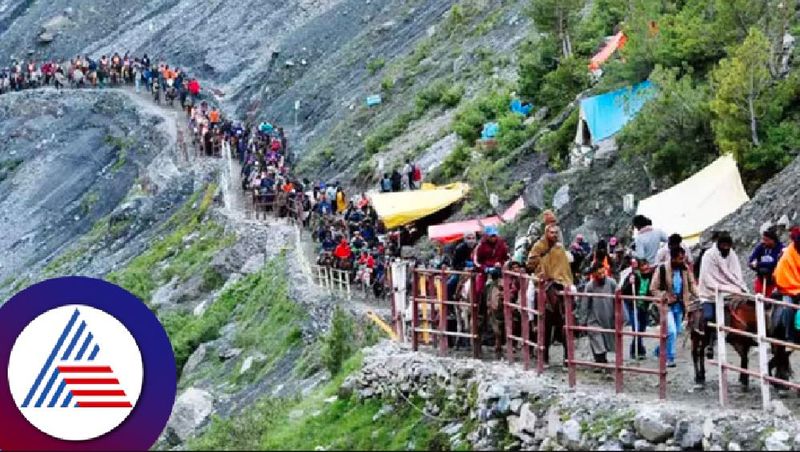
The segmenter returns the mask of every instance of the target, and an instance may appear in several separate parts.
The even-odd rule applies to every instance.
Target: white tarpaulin
[[[702,233],[747,202],[749,198],[744,189],[736,163],[732,156],[726,155],[719,158],[702,170],[679,184],[656,195],[640,201],[637,213],[651,218],[654,227],[662,229],[667,234],[680,233],[685,241],[690,244],[696,243]]]

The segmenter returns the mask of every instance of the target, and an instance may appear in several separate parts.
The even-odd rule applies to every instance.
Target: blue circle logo
[[[169,338],[155,315],[134,295],[110,282],[84,277],[64,277],[45,281],[34,285],[17,294],[0,308],[0,366],[6,369],[6,384],[0,384],[0,450],[147,450],[156,442],[170,417],[176,394],[176,365]]]

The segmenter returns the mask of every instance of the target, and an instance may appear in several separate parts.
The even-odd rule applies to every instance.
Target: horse
[[[705,358],[713,358],[713,344],[716,332],[703,320],[703,309],[696,309],[689,313],[689,323],[691,330],[692,357],[695,373],[695,384],[698,389],[704,388],[706,382],[705,365]],[[751,334],[757,334],[757,319],[755,301],[740,295],[731,295],[726,297],[728,302],[724,308],[724,324],[731,328],[744,331]],[[774,369],[776,378],[788,379],[792,373],[788,357],[789,353],[784,346],[772,345],[773,356],[769,362],[769,372],[771,376]],[[725,335],[725,342],[731,344],[740,358],[740,368],[748,369],[750,348],[759,345],[752,338],[738,334],[730,333]],[[770,326],[768,330],[768,336],[784,339],[785,333],[784,329],[781,325],[777,325],[781,320],[769,321],[777,317],[766,313],[765,323]],[[740,373],[739,381],[744,391],[749,390],[749,375],[745,373]]]
[[[492,274],[484,289],[484,293],[487,311],[487,315],[489,326],[493,334],[495,355],[499,359],[502,355],[502,347],[505,343],[504,324],[504,288],[499,279],[496,275]]]
[[[564,361],[565,366],[568,358],[566,341],[564,337],[564,329],[566,316],[565,311],[566,302],[573,302],[563,295],[561,286],[553,281],[544,281],[539,283],[544,285],[545,306],[544,325],[545,330],[544,335],[545,340],[544,347],[544,365],[549,364],[549,353],[550,345],[554,342],[559,342],[563,345]],[[534,298],[529,298],[529,306],[534,302]],[[537,291],[537,298],[541,292]]]
[[[455,309],[445,309],[449,312],[452,312],[455,322],[456,332],[463,334],[469,334],[471,330],[471,315],[472,313],[471,306],[469,307],[458,305],[450,305]],[[472,303],[472,290],[474,290],[474,282],[469,275],[459,275],[459,278],[454,295],[452,297],[456,302],[463,303]],[[457,339],[456,346],[460,345],[463,341]],[[480,337],[474,339],[480,343]],[[446,284],[442,285],[446,288]]]

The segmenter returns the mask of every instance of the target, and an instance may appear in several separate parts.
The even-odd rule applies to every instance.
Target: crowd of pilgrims
[[[763,231],[761,242],[755,246],[747,262],[757,276],[750,285],[744,279],[732,236],[724,232],[716,234],[710,247],[703,248],[695,260],[679,234],[668,235],[653,226],[651,220],[638,214],[631,223],[636,233],[627,246],[612,235],[592,245],[579,233],[567,246],[553,211],[545,211],[511,250],[495,226],[486,227],[481,233],[467,233],[460,241],[440,250],[439,255],[427,262],[411,257],[412,265],[474,272],[483,335],[499,335],[501,285],[499,279],[503,269],[532,275],[549,286],[584,294],[576,298],[576,323],[613,329],[614,313],[612,302],[589,294],[614,294],[619,288],[625,295],[662,297],[668,301],[667,363],[675,367],[677,336],[682,332],[687,312],[702,309],[705,322],[714,318],[714,292],[717,287],[730,292],[757,293],[797,303],[800,295],[800,226],[782,232],[774,227]],[[317,264],[345,271],[353,281],[363,282],[376,298],[386,295],[387,268],[420,234],[412,224],[388,232],[365,193],[349,197],[340,182],[312,182],[292,176],[286,133],[269,121],[253,124],[230,121],[214,106],[201,99],[200,83],[182,70],[148,58],[116,53],[95,60],[86,55],[63,61],[20,61],[0,70],[0,93],[47,86],[63,87],[104,87],[130,83],[138,93],[143,86],[155,94],[154,99],[178,99],[188,118],[195,145],[201,154],[219,156],[227,153],[241,163],[241,188],[252,196],[254,207],[272,211],[279,216],[292,216],[310,231],[318,251]],[[402,170],[383,175],[379,188],[384,192],[421,188],[421,169],[408,161]],[[642,333],[657,319],[658,311],[650,301],[625,301],[626,324]],[[614,353],[614,335],[590,332],[590,345],[596,362],[607,362],[607,353]],[[452,274],[446,281],[447,299],[463,298],[463,276]],[[629,354],[632,359],[646,359],[648,355],[642,338],[630,340]],[[793,336],[800,328],[800,316],[787,309],[782,315]],[[784,246],[780,233],[786,231],[790,243]],[[452,308],[447,312],[452,321],[456,314]]]

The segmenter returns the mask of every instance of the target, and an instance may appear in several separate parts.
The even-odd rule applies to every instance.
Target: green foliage
[[[201,290],[204,292],[211,292],[223,286],[225,281],[222,275],[212,267],[207,267],[203,273],[201,285]]]
[[[200,192],[196,193],[164,226],[163,230],[169,231],[164,238],[153,242],[148,250],[135,258],[124,268],[111,273],[107,276],[108,280],[122,286],[148,303],[154,289],[174,278],[184,281],[193,275],[201,273],[207,264],[218,251],[231,243],[236,238],[232,235],[225,235],[222,227],[209,220],[205,220],[205,215],[211,203],[216,188],[215,184],[210,184],[203,194],[203,198],[199,200]],[[184,246],[184,238],[196,233],[196,237],[188,246]]]
[[[385,65],[385,59],[381,57],[377,58],[371,59],[367,62],[366,67],[370,75],[373,75],[382,69]]]
[[[568,58],[571,54],[571,36],[575,33],[574,29],[579,21],[579,14],[585,3],[585,0],[531,0],[530,5],[529,12],[534,21],[537,30],[548,33],[552,36],[556,37],[561,41],[562,55]]]
[[[442,105],[449,108],[455,107],[459,104],[464,93],[464,87],[460,84],[454,84],[447,80],[439,80],[425,88],[418,93],[415,99],[415,108],[416,106],[415,116],[420,117],[431,108],[438,105]]]
[[[324,365],[332,375],[338,374],[345,360],[351,356],[353,352],[353,337],[352,332],[354,328],[353,320],[342,309],[337,306],[333,314],[331,328],[329,332],[323,341],[322,361]]]
[[[557,57],[558,53],[557,42],[548,35],[542,36],[537,35],[535,38],[530,38],[523,43],[520,47],[518,58],[519,58],[519,91],[521,95],[527,99],[538,102],[538,96],[544,77],[558,66],[558,61]]]
[[[114,148],[116,152],[116,160],[111,169],[114,173],[121,169],[125,165],[128,153],[135,143],[134,139],[129,137],[118,137],[109,134],[105,136],[104,140],[106,144]]]
[[[712,123],[717,141],[722,152],[733,154],[741,162],[745,154],[754,147],[760,146],[759,125],[762,110],[759,105],[767,92],[772,79],[768,69],[769,44],[762,32],[753,28],[747,38],[733,53],[732,57],[721,60],[718,67],[711,74],[715,95],[710,105],[715,117]]]
[[[711,132],[708,88],[703,84],[695,83],[688,74],[678,78],[678,68],[663,68],[658,66],[651,76],[651,80],[659,87],[655,97],[646,103],[638,115],[618,134],[618,142],[625,155],[630,156],[636,154],[648,156],[650,160],[650,167],[655,175],[668,177],[673,183],[679,182],[700,169],[716,157],[716,151]]]
[[[385,94],[390,94],[394,88],[395,82],[393,78],[389,76],[385,76],[381,81],[381,91]]]
[[[414,112],[406,112],[400,114],[393,120],[375,130],[372,134],[368,135],[364,142],[365,150],[367,156],[371,156],[383,151],[390,142],[395,138],[403,134],[409,125],[415,118]]]
[[[458,106],[465,92],[464,85],[456,83],[458,84],[452,84],[444,91],[440,97],[439,102],[444,106],[448,108],[452,108]]]
[[[565,105],[574,100],[577,94],[589,87],[589,78],[586,61],[575,57],[570,57],[561,61],[558,68],[544,76],[538,98],[539,103],[556,110],[564,107]]]
[[[577,54],[588,57],[596,53],[601,47],[604,42],[604,37],[612,35],[616,31],[616,27],[624,21],[627,10],[628,0],[595,0],[592,4],[592,8],[590,13],[585,20],[581,23],[577,33],[577,41],[574,49]]]
[[[233,321],[238,323],[236,342],[237,347],[259,352],[272,359],[282,356],[290,348],[297,345],[300,341],[299,326],[306,315],[302,309],[288,298],[286,286],[285,263],[282,258],[276,258],[258,272],[247,276],[229,287],[199,316],[195,316],[190,312],[173,312],[162,315],[160,319],[170,338],[175,355],[179,374],[191,354],[202,344],[218,338],[220,330],[223,326]]]
[[[509,112],[509,104],[511,100],[510,93],[506,90],[492,91],[477,98],[460,108],[456,113],[453,125],[453,130],[466,142],[471,145],[480,137],[483,126],[486,122],[496,120],[502,114]]]
[[[12,159],[0,161],[0,182],[1,182],[16,171],[17,168],[23,163],[23,159]]]
[[[555,169],[564,169],[574,138],[575,132],[579,118],[579,111],[576,109],[557,130],[553,131],[547,132],[540,138],[536,145],[536,150],[547,155],[551,166]]]
[[[456,147],[444,160],[438,169],[440,176],[443,180],[451,180],[461,176],[469,165],[471,158],[470,152],[470,147],[460,142]]]
[[[264,398],[251,408],[227,419],[215,416],[207,430],[201,436],[189,442],[189,449],[196,450],[307,450],[321,446],[329,450],[405,450],[410,441],[419,449],[431,449],[441,442],[441,438],[433,441],[436,431],[443,426],[424,419],[421,413],[406,403],[399,404],[394,411],[372,420],[386,402],[374,399],[361,402],[354,398],[340,398],[329,404],[324,400],[335,394],[344,377],[360,365],[360,356],[350,360],[340,376],[324,387],[315,391],[305,399],[284,399]],[[425,404],[417,400],[413,400],[416,405]]]

